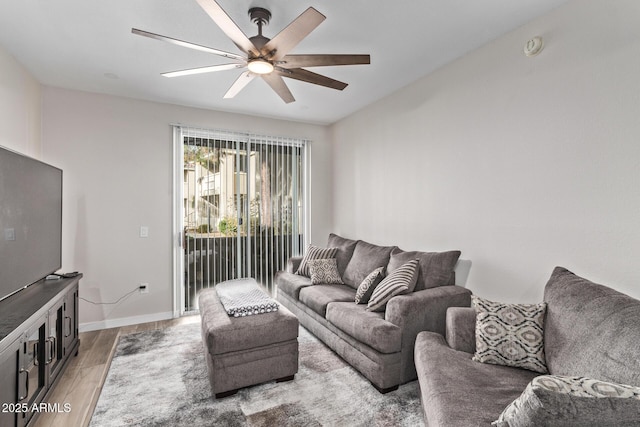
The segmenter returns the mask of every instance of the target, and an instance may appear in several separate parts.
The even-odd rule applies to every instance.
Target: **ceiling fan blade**
[[[304,69],[298,68],[294,69],[281,69],[277,70],[277,73],[282,76],[306,82],[331,88],[339,90],[342,90],[348,86],[348,84]]]
[[[224,96],[226,99],[235,97],[248,83],[252,81],[255,75],[249,72],[250,71],[245,71],[240,75],[229,89]]]
[[[197,0],[198,3],[227,36],[243,51],[247,53],[250,53],[255,56],[260,56],[259,51],[237,25],[221,7],[215,0]]]
[[[284,81],[281,76],[277,73],[263,74],[262,77],[271,87],[282,99],[286,103],[290,103],[295,101],[295,99],[286,85]]]
[[[210,66],[194,68],[176,71],[163,73],[160,74],[166,77],[178,77],[182,76],[214,72],[228,70],[237,68],[241,68],[245,67],[245,64],[233,64],[225,64]]]
[[[131,29],[132,33],[138,35],[174,44],[180,46],[205,52],[214,54],[225,57],[231,59],[246,61],[246,57],[232,53],[223,51],[205,46],[200,45],[161,35],[157,34],[134,28]]]
[[[287,55],[282,58],[277,65],[284,68],[300,68],[305,67],[328,66],[347,65],[370,64],[370,55],[331,54],[311,54],[307,55]]]
[[[299,16],[267,43],[262,49],[262,53],[268,56],[273,60],[278,60],[282,58],[321,23],[327,18],[311,6],[308,9]]]

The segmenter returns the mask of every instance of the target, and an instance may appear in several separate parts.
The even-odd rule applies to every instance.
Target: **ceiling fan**
[[[309,67],[366,64],[370,64],[370,55],[328,54],[311,54],[307,55],[289,54],[292,49],[327,18],[311,6],[272,39],[263,36],[262,27],[270,22],[271,14],[267,9],[256,7],[249,9],[249,16],[258,28],[258,35],[248,38],[215,0],[196,0],[211,18],[245,55],[240,55],[133,28],[132,33],[181,46],[218,55],[233,60],[233,63],[209,66],[162,73],[165,77],[173,77],[235,69],[248,68],[236,79],[223,98],[232,98],[242,90],[250,81],[259,76],[287,103],[296,101],[284,81],[283,77],[294,79],[339,90],[343,90],[348,84],[307,70],[302,67]]]

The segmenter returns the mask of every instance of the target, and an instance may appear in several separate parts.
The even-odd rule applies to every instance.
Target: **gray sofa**
[[[545,288],[544,299],[547,305],[543,331],[546,365],[550,375],[563,377],[550,377],[524,369],[477,362],[472,360],[476,347],[475,333],[476,313],[475,308],[457,308],[447,310],[446,336],[430,332],[423,332],[418,335],[415,347],[415,360],[421,392],[422,404],[428,426],[488,426],[499,418],[506,407],[518,399],[505,414],[512,410],[510,421],[495,424],[501,426],[640,426],[640,378],[640,301],[580,277],[561,267],[556,267]],[[610,391],[622,391],[632,398],[605,397],[598,399],[592,396],[594,390],[580,391],[580,385],[571,382],[572,392],[541,388],[539,380],[564,381],[565,377],[586,377],[594,380],[634,386],[624,389],[610,385],[594,387]],[[586,379],[582,378],[577,382],[584,383]]]
[[[278,272],[275,277],[277,288],[277,300],[297,316],[300,323],[367,378],[382,393],[396,389],[399,385],[415,379],[417,375],[413,358],[413,351],[416,335],[424,330],[445,333],[445,315],[448,307],[461,306],[470,306],[470,291],[460,286],[456,286],[454,268],[460,255],[459,251],[439,252],[405,252],[394,246],[381,246],[330,234],[327,247],[337,249],[337,269],[345,284],[312,284],[310,278],[295,274],[302,258],[298,257],[289,260],[287,270]],[[386,267],[388,273],[393,271],[405,262],[412,259],[419,259],[418,280],[414,291],[408,294],[395,296],[388,302],[384,312],[367,311],[367,304],[356,304],[354,300],[357,288],[366,276],[378,267]]]

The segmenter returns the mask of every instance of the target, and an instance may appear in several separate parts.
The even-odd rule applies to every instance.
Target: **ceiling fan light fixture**
[[[263,59],[258,58],[248,62],[248,69],[253,73],[262,75],[270,73],[274,71],[274,65],[269,62]]]
[[[248,68],[236,80],[223,98],[232,98],[255,77],[262,77],[286,104],[295,101],[283,78],[285,77],[342,91],[348,84],[307,70],[306,67],[366,64],[370,64],[370,55],[330,54],[291,55],[288,53],[325,20],[325,16],[312,7],[308,7],[305,11],[292,21],[272,39],[262,35],[262,27],[270,23],[271,11],[256,6],[249,9],[249,16],[258,28],[258,34],[249,38],[215,0],[196,0],[213,21],[243,53],[236,54],[134,28],[130,29],[134,34],[235,60],[233,63],[201,67],[162,73],[166,77],[174,77],[213,72],[237,68]]]

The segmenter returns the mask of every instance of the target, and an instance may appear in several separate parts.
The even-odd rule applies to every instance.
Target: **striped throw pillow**
[[[310,277],[311,273],[308,264],[310,260],[335,258],[337,253],[338,248],[322,248],[311,245],[309,245],[307,250],[300,264],[298,269],[295,274]]]
[[[417,279],[419,261],[416,259],[407,262],[384,278],[374,290],[367,307],[367,311],[384,311],[389,300],[397,295],[408,293],[415,287],[415,283]]]

